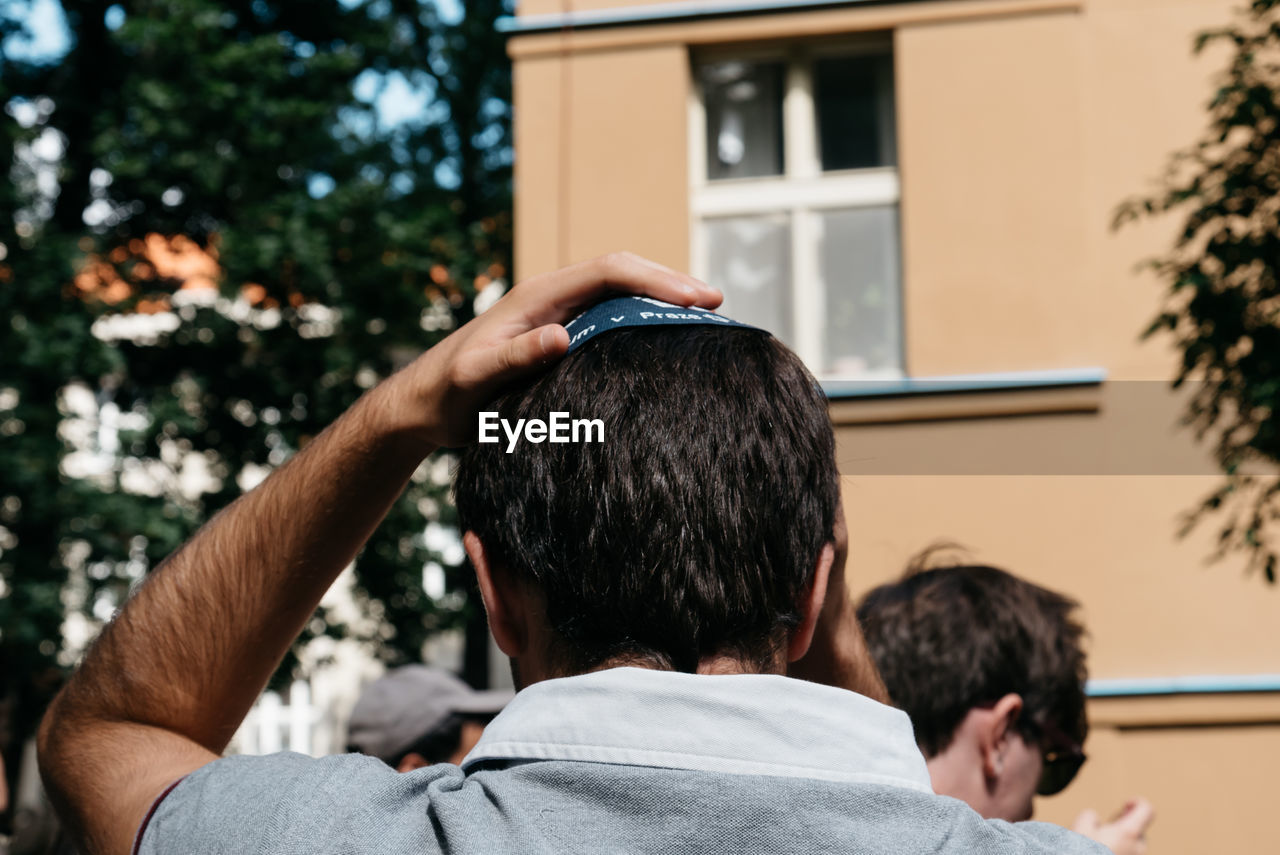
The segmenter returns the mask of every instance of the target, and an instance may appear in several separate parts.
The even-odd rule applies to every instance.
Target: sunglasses
[[[1039,796],[1050,796],[1059,793],[1069,785],[1087,759],[1082,750],[1074,746],[1066,751],[1049,750],[1044,753],[1042,773],[1036,791]]]
[[[1043,796],[1055,795],[1065,789],[1075,777],[1087,758],[1080,745],[1064,734],[1050,722],[1041,727],[1043,735],[1042,773],[1037,786],[1037,794]]]

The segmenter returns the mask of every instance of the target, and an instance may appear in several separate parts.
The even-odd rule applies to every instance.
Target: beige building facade
[[[516,119],[516,276],[522,278],[604,252],[625,248],[698,274],[727,291],[726,313],[767,326],[804,356],[831,395],[851,538],[851,595],[898,575],[914,553],[939,540],[960,543],[977,558],[1079,598],[1090,634],[1090,761],[1068,791],[1037,803],[1038,818],[1067,823],[1086,805],[1107,813],[1135,794],[1153,799],[1160,815],[1149,837],[1153,853],[1280,851],[1280,828],[1268,815],[1270,771],[1280,752],[1280,593],[1232,559],[1208,565],[1216,531],[1212,522],[1179,539],[1180,516],[1218,482],[1210,459],[1177,424],[1179,402],[1166,387],[1176,362],[1168,341],[1139,341],[1161,298],[1161,285],[1135,266],[1169,245],[1175,219],[1111,230],[1116,205],[1152,186],[1170,154],[1198,136],[1223,54],[1190,52],[1194,34],[1228,21],[1231,0],[910,0],[906,2],[716,0],[523,0],[511,30]]]

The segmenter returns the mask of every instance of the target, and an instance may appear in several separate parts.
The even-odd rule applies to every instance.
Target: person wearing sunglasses
[[[857,613],[868,647],[894,704],[908,712],[935,791],[964,801],[984,817],[1016,822],[1032,818],[1034,797],[1056,795],[1069,785],[1086,761],[1084,744],[1088,729],[1084,691],[1087,674],[1076,601],[991,566],[968,565],[927,568],[933,549],[917,557],[900,580],[873,589],[859,602]],[[1119,855],[1138,855],[1146,851],[1145,834],[1155,814],[1146,799],[1133,799],[1111,822],[1102,822],[1094,810],[1083,813],[1073,829],[1108,846]]]

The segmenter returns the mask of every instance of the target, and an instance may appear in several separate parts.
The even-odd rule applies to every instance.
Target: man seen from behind
[[[853,690],[785,677],[789,661],[838,661],[856,627],[849,617],[841,589],[823,611],[833,570],[838,487],[832,433],[822,392],[795,355],[767,334],[708,317],[720,294],[685,275],[624,254],[531,279],[369,394],[278,472],[219,516],[157,570],[96,643],[41,729],[43,766],[52,789],[94,853],[226,852],[459,853],[670,852],[707,853],[1087,853],[1097,845],[1053,825],[988,822],[960,802],[935,796],[906,715]],[[469,445],[459,466],[457,497],[464,538],[496,642],[509,658],[519,691],[460,766],[441,763],[400,775],[373,758],[351,755],[314,759],[294,754],[219,758],[220,751],[324,591],[359,548],[423,458],[437,447],[470,444],[483,409],[515,424],[559,412],[604,422],[603,442],[528,442]],[[592,334],[563,326],[611,291],[664,300],[616,306],[674,324]]]

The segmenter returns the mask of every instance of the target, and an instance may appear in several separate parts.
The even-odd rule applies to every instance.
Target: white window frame
[[[817,120],[813,82],[813,61],[822,57],[892,52],[892,40],[887,34],[862,39],[768,49],[722,49],[696,52],[691,58],[693,69],[688,104],[689,140],[691,271],[705,279],[710,267],[706,221],[711,218],[789,213],[791,228],[791,333],[797,354],[820,376],[825,350],[824,326],[826,285],[822,280],[819,262],[822,234],[820,211],[901,204],[898,166],[822,171],[817,135]],[[698,65],[719,60],[782,61],[786,70],[782,111],[784,171],[778,176],[709,180],[707,176],[707,127],[703,88],[696,72]],[[861,372],[856,379],[895,379],[905,376],[901,283],[898,295],[898,369]],[[901,256],[901,233],[894,249]]]

